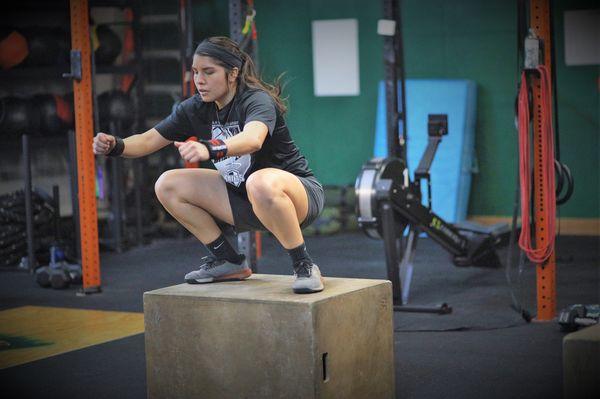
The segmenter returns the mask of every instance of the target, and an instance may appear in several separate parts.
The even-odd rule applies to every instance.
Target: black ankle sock
[[[227,240],[222,233],[216,240],[206,245],[209,250],[217,259],[221,260],[225,260],[233,263],[240,264],[244,259],[242,255],[238,254]]]
[[[304,242],[300,246],[287,250],[292,260],[293,264],[295,264],[301,261],[306,261],[311,264],[313,263],[312,259],[308,253]]]

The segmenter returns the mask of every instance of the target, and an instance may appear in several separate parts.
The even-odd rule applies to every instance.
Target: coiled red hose
[[[542,236],[548,238],[539,243],[539,247],[534,248],[532,243],[530,213],[531,193],[531,157],[529,123],[530,119],[529,110],[529,102],[526,75],[523,71],[518,99],[519,160],[522,226],[519,241],[519,245],[531,261],[537,264],[542,263],[547,260],[554,251],[556,214],[555,174],[554,169],[554,135],[553,135],[550,80],[548,69],[544,66],[539,66],[537,69],[540,75],[540,99],[541,105],[538,120],[541,126],[541,148],[535,150],[540,151],[539,156],[542,162],[541,175],[535,176],[538,190],[542,189],[542,204],[537,204],[540,209],[536,209],[538,216],[536,222],[542,224],[541,231],[546,231]]]

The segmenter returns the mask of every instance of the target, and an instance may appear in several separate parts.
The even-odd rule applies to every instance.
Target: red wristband
[[[226,145],[224,141],[219,139],[213,139],[209,140],[199,140],[200,143],[204,144],[207,148],[209,152],[209,158],[212,160],[220,160],[226,156],[228,150]]]

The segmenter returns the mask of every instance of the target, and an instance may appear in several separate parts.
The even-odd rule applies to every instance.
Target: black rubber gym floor
[[[458,268],[452,266],[447,253],[428,239],[421,239],[418,246],[410,302],[416,305],[429,305],[446,302],[453,307],[453,313],[446,315],[395,313],[396,390],[398,398],[562,398],[562,333],[556,322],[527,323],[512,309],[504,269]],[[122,254],[102,252],[101,259],[103,293],[84,297],[75,296],[75,288],[62,291],[39,288],[28,274],[21,272],[3,272],[0,276],[0,310],[29,305],[143,312],[142,295],[144,291],[181,283],[183,275],[192,268],[205,251],[196,241],[187,238],[180,240],[157,240],[149,246],[134,248]],[[144,336],[138,335],[0,370],[0,385],[5,399],[9,391],[16,398],[146,398]],[[557,244],[557,309],[578,303],[596,303],[600,302],[599,237],[559,237]],[[308,248],[326,276],[366,278],[386,278],[382,242],[369,239],[360,233],[346,233],[332,236],[307,238]],[[259,273],[291,274],[289,258],[271,237],[263,237],[264,255],[259,264]],[[526,263],[521,278],[521,296],[525,307],[535,313],[535,268]],[[513,270],[512,276],[515,281],[518,274]]]

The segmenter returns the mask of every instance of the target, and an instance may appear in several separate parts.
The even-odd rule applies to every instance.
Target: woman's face
[[[208,56],[194,55],[193,60],[192,68],[194,76],[194,83],[201,97],[204,102],[219,102],[226,97],[231,88],[229,85],[233,84],[236,79],[231,76],[227,77],[225,68],[215,62],[213,58]]]

